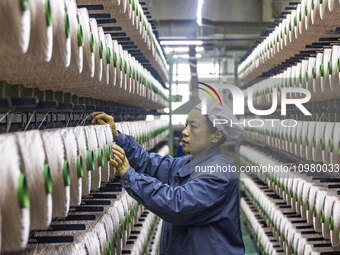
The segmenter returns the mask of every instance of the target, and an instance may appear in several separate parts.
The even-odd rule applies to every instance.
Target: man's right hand
[[[118,136],[118,132],[116,128],[113,116],[111,116],[103,112],[94,112],[92,113],[91,114],[92,119],[91,123],[93,124],[97,124],[104,125],[109,124],[111,128],[113,137],[115,140]]]

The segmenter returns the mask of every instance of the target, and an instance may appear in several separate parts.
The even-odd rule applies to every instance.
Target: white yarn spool
[[[107,241],[107,237],[105,227],[102,221],[99,222],[98,221],[94,227],[93,226],[93,230],[97,235],[97,236],[100,246],[100,254],[107,254],[107,246],[106,246],[108,239]],[[105,223],[107,223],[106,221]]]
[[[305,145],[308,140],[307,133],[308,135],[308,128],[309,122],[305,121],[303,121],[302,124],[301,132],[300,143],[300,152],[298,156],[302,158],[306,158],[306,147]]]
[[[113,233],[112,242],[112,246],[111,246],[113,255],[114,254],[116,254],[116,250],[118,250],[120,242],[118,231],[119,227],[119,216],[116,206],[115,208],[116,204],[115,202],[112,207],[109,208],[107,212],[110,216],[112,221],[113,230],[112,235]]]
[[[35,79],[39,82],[39,87],[45,87],[49,85],[46,80],[50,79],[51,75],[55,76],[60,75],[60,72],[64,72],[66,68],[70,65],[71,57],[71,41],[70,34],[69,17],[64,0],[60,1],[51,1],[52,16],[53,32],[53,49],[52,56],[51,60],[48,65],[42,66],[43,69]]]
[[[66,157],[69,163],[71,175],[70,196],[70,202],[71,206],[76,206],[80,205],[81,201],[82,191],[82,177],[84,176],[83,161],[81,156],[78,151],[78,146],[76,138],[72,129],[63,129],[59,131],[61,131],[63,139]]]
[[[332,63],[331,61],[332,49],[324,49],[323,56],[323,61],[322,66],[323,64],[324,75],[320,77],[321,85],[322,92],[324,96],[324,98],[334,97],[330,84],[330,76],[332,73]]]
[[[86,8],[80,8],[79,10],[78,8],[78,13],[79,21],[82,27],[84,44],[83,45],[83,69],[81,77],[83,81],[84,80],[87,81],[94,77],[95,66],[94,53],[94,42],[93,35],[91,35],[90,21],[88,12]]]
[[[332,122],[327,122],[325,126],[324,137],[325,147],[323,151],[322,149],[322,161],[326,164],[331,164],[330,158],[331,144],[334,141],[331,141],[333,135],[334,123]]]
[[[115,68],[115,86],[119,86],[119,88],[122,88],[123,84],[123,79],[121,67],[121,58],[119,50],[119,46],[118,41],[114,40],[113,41],[113,60]]]
[[[338,60],[340,56],[340,46],[334,45],[333,47],[332,45],[331,56],[331,65],[330,63],[331,73],[330,71],[328,72],[329,76],[328,79],[330,88],[333,93],[337,93],[337,91],[340,91],[340,87],[339,78],[340,76],[338,64]]]
[[[312,186],[311,183],[307,182],[306,181],[303,185],[302,192],[302,200],[300,204],[300,213],[302,218],[305,219],[307,218],[307,205],[309,197],[309,193]]]
[[[306,239],[299,233],[298,234],[295,238],[297,238],[296,244],[296,248],[295,248],[297,252],[297,255],[304,255],[304,250],[306,243]]]
[[[324,213],[324,207],[325,199],[328,194],[327,195],[327,191],[323,190],[320,189],[316,194],[315,202],[315,206],[313,209],[313,222],[314,230],[319,233],[323,232],[322,231],[322,225],[321,218]]]
[[[113,239],[115,227],[113,222],[112,217],[107,211],[103,216],[101,220],[104,226],[104,230],[106,235],[106,241],[107,239],[105,246],[106,250],[104,254],[108,254],[106,253],[111,252],[112,254],[113,248]]]
[[[75,127],[73,130],[75,136],[77,140],[78,148],[78,152],[82,159],[83,164],[82,162],[83,167],[84,175],[82,179],[82,195],[85,196],[89,194],[91,189],[91,172],[94,168],[94,156],[88,149],[86,142],[86,138],[84,128],[79,126],[80,127]]]
[[[306,75],[306,89],[310,91],[311,93],[312,98],[315,98],[315,92],[313,86],[313,80],[314,82],[313,75],[314,77],[313,73],[317,70],[315,70],[316,66],[316,58],[312,57],[311,56],[308,60],[308,67]]]
[[[106,51],[105,49],[106,55],[106,64],[107,62],[106,68],[106,72],[107,76],[106,78],[110,87],[113,87],[114,85],[114,73],[113,54],[113,46],[112,39],[111,35],[107,34],[105,36]],[[112,91],[111,89],[110,91]]]
[[[0,44],[0,54],[1,58],[0,67],[8,61],[11,61],[10,57],[24,54],[27,52],[29,45],[31,25],[31,15],[29,7],[29,1],[19,1],[7,0],[5,1],[1,1],[0,6],[0,24],[3,24],[0,28],[1,41]]]
[[[322,151],[324,151],[326,146],[325,133],[325,127],[327,123],[325,122],[317,122],[316,124],[314,137],[313,142],[312,155],[313,153],[313,161],[318,162],[322,162]]]
[[[38,75],[33,67],[37,64],[42,64],[50,61],[51,60],[53,44],[52,21],[52,11],[50,3],[50,0],[38,0],[34,1],[29,1],[29,5],[31,17],[31,30],[29,46],[27,52],[23,57],[18,59],[11,65],[5,70],[8,75],[8,81],[12,83],[25,83],[26,79]]]
[[[19,154],[14,135],[2,135],[0,138],[0,153],[2,157],[2,163],[0,167],[2,182],[0,194],[0,247],[3,252],[16,251],[25,248],[28,241],[30,226],[30,211],[28,187],[26,177],[20,172],[21,164]]]
[[[340,149],[340,123],[336,123],[334,124],[333,135],[332,139],[330,141],[330,158],[331,164],[336,164],[340,163],[339,151]]]
[[[90,167],[92,168],[94,166],[94,167],[91,172],[91,190],[97,190],[100,188],[101,180],[101,166],[98,165],[98,152],[101,153],[98,149],[98,145],[97,138],[95,130],[93,126],[85,126],[84,129],[86,137],[87,147],[89,152],[87,152],[93,154],[93,162],[91,159],[91,164],[93,163],[94,165]]]
[[[123,91],[126,91],[127,89],[127,82],[128,84],[126,70],[127,69],[127,65],[124,52],[122,47],[119,43],[118,48],[118,49],[121,61],[122,80],[122,85]]]
[[[102,79],[101,83],[103,86],[104,84],[106,89],[106,86],[108,83],[109,85],[109,81],[107,78],[107,70],[106,65],[107,67],[106,54],[106,44],[105,35],[102,27],[98,27],[98,36],[99,44],[102,45],[103,49],[103,56],[101,60],[102,64]]]
[[[92,18],[91,17],[89,21],[90,27],[90,42],[92,41],[92,45],[91,43],[89,44],[94,46],[91,47],[92,51],[92,55],[94,62],[94,70],[93,68],[94,76],[94,82],[98,82],[101,81],[102,77],[102,60],[104,52],[103,51],[103,45],[100,43],[98,35],[98,26],[96,20]]]
[[[95,125],[97,126],[93,126],[94,130],[95,130],[98,143],[98,165],[101,166],[101,181],[104,182],[108,182],[109,180],[109,165],[107,155],[107,147],[105,131],[105,126],[99,125]],[[109,156],[110,154],[110,148],[109,146]]]
[[[65,0],[65,3],[69,17],[70,30],[71,46],[71,59],[69,67],[65,71],[62,76],[59,74],[55,77],[51,77],[50,82],[56,85],[53,86],[60,86],[64,89],[68,89],[76,82],[79,77],[79,75],[82,71],[83,67],[83,50],[84,36],[81,24],[79,23],[78,12],[77,6],[75,0]]]
[[[330,222],[330,219],[332,215],[332,209],[335,202],[338,201],[338,197],[334,196],[326,196],[324,206],[324,221],[322,224],[322,234],[325,239],[330,239],[330,230],[329,226]]]
[[[333,247],[339,246],[340,242],[339,238],[340,226],[340,219],[339,215],[340,207],[340,201],[338,200],[333,204],[332,213],[331,224],[330,239]]]
[[[308,123],[307,138],[305,145],[306,157],[307,160],[312,160],[313,158],[312,150],[313,146],[313,142],[315,138],[315,130],[317,122],[312,121]]]
[[[319,187],[315,186],[312,186],[310,189],[308,199],[308,204],[306,212],[306,217],[307,223],[312,224],[313,222],[313,211],[315,204],[316,197],[316,193],[319,192]]]
[[[315,69],[313,73],[315,73],[315,79],[313,76],[313,91],[312,95],[314,99],[318,101],[323,99],[323,94],[321,81],[321,77],[325,74],[321,75],[321,68],[323,68],[323,72],[324,72],[323,63],[323,53],[317,53],[315,61],[315,65],[314,67]],[[314,92],[314,96],[313,94]],[[314,77],[314,74],[313,75]]]
[[[31,223],[30,230],[40,229],[44,229],[48,227],[52,218],[52,189],[53,183],[51,174],[45,155],[43,144],[40,133],[37,131],[27,131],[23,132],[15,133],[16,139],[20,152],[23,171],[26,176],[29,189],[30,201],[30,219]],[[32,148],[34,148],[34,153],[32,153]]]
[[[71,175],[70,171],[69,162],[65,158],[65,154],[63,142],[62,137],[58,130],[48,131],[50,130],[41,132],[42,137],[47,160],[50,168],[51,173],[54,186],[53,187],[52,197],[53,205],[53,217],[66,217],[69,210],[70,202],[70,193]]]

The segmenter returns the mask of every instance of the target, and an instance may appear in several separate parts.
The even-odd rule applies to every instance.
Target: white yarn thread
[[[48,227],[52,218],[52,197],[51,193],[47,193],[43,171],[44,165],[47,161],[45,154],[41,137],[39,131],[27,131],[25,132],[21,132],[15,133],[17,143],[20,151],[22,166],[22,170],[26,176],[29,188],[30,202],[30,219],[31,223],[30,230],[40,229],[44,229]],[[32,148],[34,148],[34,153],[32,153]]]
[[[77,158],[79,154],[78,150],[78,146],[76,138],[72,129],[62,129],[61,131],[63,139],[66,156],[67,159],[69,163],[71,174],[71,181],[70,192],[71,190],[70,199],[70,204],[71,206],[75,206],[80,205],[81,201],[82,191],[82,177],[78,175],[77,162]]]
[[[66,217],[69,210],[70,202],[70,187],[65,185],[63,173],[63,166],[65,158],[65,154],[63,145],[63,141],[60,133],[56,130],[51,131],[47,130],[42,132],[41,133],[44,145],[46,155],[48,163],[50,167],[52,177],[54,185],[52,194],[53,208],[53,217]]]
[[[89,194],[91,189],[91,172],[88,170],[86,162],[86,152],[87,148],[86,139],[84,128],[79,126],[72,129],[77,140],[78,148],[78,152],[81,156],[83,161],[83,165],[84,175],[82,179],[82,195],[85,196]]]
[[[85,126],[84,129],[87,145],[88,150],[89,150],[93,151],[94,155],[94,168],[91,172],[91,190],[97,190],[100,188],[101,180],[101,167],[98,167],[98,146],[96,134],[94,128],[91,126]]]
[[[1,62],[0,66],[6,62],[6,61],[10,61],[10,58],[6,58],[6,56],[10,56],[19,55],[26,53],[28,49],[30,37],[31,23],[31,16],[30,9],[22,10],[20,6],[20,1],[6,0],[0,2],[0,24],[3,24],[0,28],[1,41],[0,42],[0,50]]]
[[[19,154],[14,135],[2,135],[0,138],[0,153],[2,157],[2,162],[0,168],[2,184],[0,194],[0,247],[3,252],[16,251],[25,248],[28,241],[30,224],[29,204],[27,208],[22,208],[18,199],[19,179],[21,175],[20,168],[20,161]]]
[[[93,230],[97,235],[98,241],[99,239],[100,249],[100,253],[102,254],[106,254],[106,247],[107,237],[105,227],[103,223],[105,222],[101,221],[100,222],[96,222],[98,223],[94,226]],[[106,217],[105,219],[107,219]]]

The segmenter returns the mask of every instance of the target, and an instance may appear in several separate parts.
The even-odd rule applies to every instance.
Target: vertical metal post
[[[172,53],[169,57],[169,134],[168,141],[169,151],[169,155],[172,155],[173,157],[173,141],[174,139],[173,134],[172,115],[172,91],[173,73],[173,55]]]

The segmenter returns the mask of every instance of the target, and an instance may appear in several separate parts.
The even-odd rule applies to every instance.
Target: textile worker
[[[226,125],[214,127],[212,123],[212,119],[232,119],[236,122],[236,118],[227,107],[213,106],[209,107],[209,115],[201,115],[200,104],[188,114],[186,126],[182,133],[183,152],[190,155],[175,158],[170,156],[162,157],[154,153],[149,153],[131,137],[117,131],[112,117],[104,113],[98,112],[92,114],[92,123],[105,124],[110,124],[116,143],[111,147],[115,158],[109,163],[117,169],[123,186],[131,196],[151,211],[163,219],[160,254],[205,255],[209,254],[220,255],[232,254],[233,255],[244,254],[244,248],[240,226],[239,187],[237,175],[226,172],[218,172],[210,173],[195,171],[195,166],[219,165],[223,166],[234,165],[233,161],[221,154],[220,147],[225,141],[236,139],[243,133],[242,127],[230,127]]]

